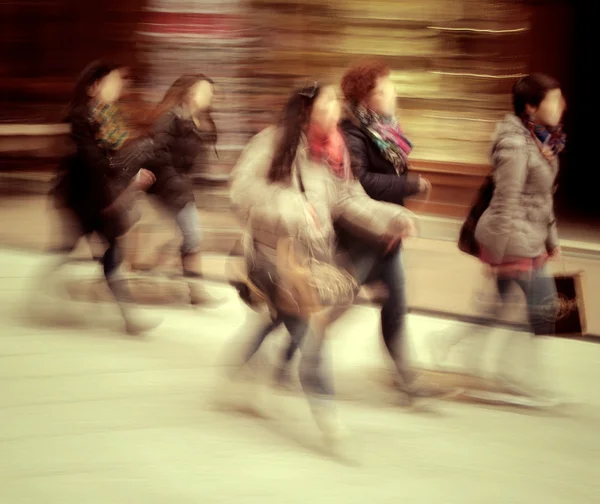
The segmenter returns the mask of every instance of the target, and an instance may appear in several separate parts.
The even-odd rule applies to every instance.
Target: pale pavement
[[[59,301],[32,288],[31,275],[39,268],[42,255],[0,252],[0,297],[0,504],[156,504],[269,503],[459,503],[599,503],[600,411],[600,345],[555,339],[546,348],[555,381],[578,403],[547,413],[446,401],[409,411],[394,406],[393,394],[382,381],[383,360],[378,337],[377,310],[357,306],[332,329],[331,350],[342,417],[353,433],[349,441],[356,464],[347,464],[327,456],[302,396],[265,391],[263,406],[268,419],[217,411],[210,402],[224,353],[231,349],[246,312],[231,290],[224,286],[210,285],[211,293],[227,296],[227,303],[213,310],[155,308],[150,311],[164,317],[163,325],[144,338],[125,337],[118,332],[119,319],[113,305]],[[430,348],[435,338],[461,328],[458,323],[410,315],[408,329],[415,360],[430,366]],[[97,266],[87,264],[70,267],[70,274],[86,280],[99,273]],[[34,323],[25,315],[32,302],[47,323]],[[264,351],[270,356],[285,339],[279,332]]]

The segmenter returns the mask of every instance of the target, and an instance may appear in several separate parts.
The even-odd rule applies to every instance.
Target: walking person
[[[350,233],[379,244],[384,248],[415,231],[411,213],[401,207],[377,202],[368,197],[360,185],[351,175],[348,153],[338,125],[341,109],[335,88],[315,83],[293,93],[285,107],[279,125],[265,130],[250,141],[232,173],[231,198],[237,213],[246,226],[245,253],[250,284],[263,294],[273,313],[274,326],[281,322],[287,329],[296,346],[309,334],[307,343],[303,348],[299,366],[300,380],[316,419],[326,436],[336,436],[339,424],[332,402],[333,388],[323,357],[324,338],[321,331],[309,331],[309,321],[314,317],[304,304],[308,296],[293,295],[302,291],[311,291],[311,285],[317,284],[319,303],[330,306],[352,302],[356,286],[349,275],[334,274],[320,282],[319,270],[311,265],[334,264],[335,222]],[[281,258],[287,256],[288,250],[282,245],[291,241],[315,260],[290,268],[282,265]],[[243,357],[239,366],[244,366],[260,346],[268,333],[269,327],[262,329],[254,336],[251,348]]]
[[[102,259],[104,275],[123,315],[127,333],[137,333],[152,328],[155,324],[137,320],[128,304],[132,299],[125,283],[117,271],[123,258],[118,239],[127,231],[131,224],[130,208],[135,193],[151,186],[155,179],[154,175],[142,167],[152,156],[151,141],[144,139],[128,142],[128,130],[119,113],[117,104],[122,88],[122,81],[118,66],[98,61],[89,65],[78,78],[66,118],[71,127],[71,134],[75,147],[75,153],[61,161],[57,182],[52,194],[56,207],[63,218],[62,255],[58,263],[45,273],[44,279],[56,271],[58,267],[67,262],[70,252],[74,250],[81,238],[96,233],[108,244]]]
[[[566,140],[561,124],[565,103],[558,80],[543,74],[531,74],[518,80],[512,89],[513,110],[497,125],[491,150],[494,189],[490,204],[478,221],[475,230],[475,239],[479,245],[481,261],[488,266],[494,277],[501,308],[508,300],[512,289],[518,288],[525,296],[530,331],[535,337],[520,337],[525,346],[505,348],[501,355],[499,375],[503,388],[518,396],[530,398],[533,405],[551,405],[557,401],[545,380],[549,377],[542,364],[540,347],[547,336],[553,335],[558,301],[555,283],[546,266],[547,260],[559,257],[560,249],[553,200],[559,166],[558,156],[564,148]],[[516,353],[526,356],[529,361],[526,369],[513,369]]]
[[[369,195],[376,200],[389,202],[402,207],[406,198],[430,191],[431,185],[428,180],[411,171],[409,159],[412,146],[396,119],[396,93],[394,84],[390,78],[390,68],[383,62],[376,60],[363,60],[346,70],[342,80],[342,88],[346,102],[345,118],[340,124],[349,149],[353,172]],[[427,383],[409,368],[406,356],[405,321],[407,310],[405,275],[402,257],[402,241],[398,241],[386,254],[369,243],[357,241],[341,230],[339,234],[340,247],[347,251],[357,271],[357,279],[361,285],[379,281],[386,287],[387,295],[382,304],[381,317],[381,328],[384,344],[396,370],[396,383],[406,403],[410,404],[415,398],[443,396],[457,392],[442,389]]]
[[[192,74],[179,77],[166,93],[155,113],[156,120],[153,128],[154,150],[154,159],[149,165],[156,177],[156,181],[148,192],[158,200],[173,216],[182,234],[183,239],[180,249],[181,264],[184,276],[189,278],[190,297],[192,304],[201,304],[215,301],[196,280],[202,279],[201,257],[202,229],[193,191],[193,182],[189,176],[196,164],[206,164],[208,149],[215,146],[217,139],[217,129],[211,114],[214,84],[210,78],[200,74]],[[168,252],[166,247],[159,250],[158,256],[152,261],[150,268],[160,264],[166,259]],[[143,269],[144,265],[133,265]]]

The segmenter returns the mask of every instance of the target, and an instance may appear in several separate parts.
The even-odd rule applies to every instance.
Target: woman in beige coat
[[[266,297],[274,312],[274,325],[284,324],[298,345],[308,331],[308,322],[303,305],[295,311],[281,304],[282,276],[287,276],[276,259],[283,240],[291,239],[296,249],[312,259],[308,265],[322,263],[333,265],[335,244],[334,223],[354,235],[380,244],[383,249],[390,248],[401,239],[414,233],[414,223],[411,213],[399,206],[378,202],[370,198],[351,174],[348,152],[338,127],[341,109],[334,87],[315,84],[293,93],[285,107],[279,126],[268,128],[252,139],[240,158],[232,174],[231,198],[238,215],[246,225],[247,233],[245,248],[249,279]],[[332,396],[332,386],[321,371],[322,338],[316,337],[304,346],[300,363],[300,381],[311,402],[317,421],[327,435],[336,431],[331,409],[322,399]],[[331,283],[321,282],[316,278],[319,301],[328,305],[334,305],[343,298],[345,303],[351,301],[347,293],[357,286],[349,282],[347,288],[327,291]],[[261,329],[242,364],[246,364],[264,340],[273,325]],[[285,279],[287,292],[295,290],[293,275]],[[296,297],[300,306],[305,298]]]

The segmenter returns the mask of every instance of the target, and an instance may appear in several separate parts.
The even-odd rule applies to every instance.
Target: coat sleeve
[[[495,214],[494,231],[495,237],[493,250],[488,251],[494,256],[494,260],[500,263],[504,258],[508,242],[515,234],[515,224],[518,216],[521,195],[526,181],[528,156],[527,152],[526,139],[521,137],[511,137],[500,140],[492,152],[493,173],[495,185],[493,199]]]
[[[295,187],[269,181],[268,174],[273,159],[275,144],[275,130],[269,129],[260,133],[251,140],[242,153],[231,174],[230,195],[234,209],[238,217],[250,227],[255,237],[264,236],[265,240],[271,241],[282,236],[298,236],[308,224],[305,199]]]
[[[160,117],[154,126],[153,130],[154,150],[154,158],[149,164],[150,169],[154,172],[157,180],[150,192],[158,195],[164,203],[178,211],[188,203],[193,201],[193,194],[190,187],[190,184],[184,175],[177,172],[173,161],[172,146],[177,134],[176,121],[176,117],[172,112],[168,112]]]
[[[367,194],[376,200],[399,204],[403,202],[404,198],[417,194],[419,190],[419,175],[412,173],[406,173],[402,175],[377,173],[370,170],[368,161],[366,140],[361,132],[346,129],[345,132],[345,137],[351,160],[352,171],[364,188]]]
[[[77,147],[77,152],[84,164],[87,177],[90,181],[91,187],[94,188],[93,195],[96,204],[102,209],[107,208],[116,200],[119,195],[119,190],[115,186],[112,179],[112,168],[107,155],[98,145],[94,137],[88,121],[83,117],[76,116],[71,122],[72,137]]]
[[[546,249],[549,253],[559,246],[559,239],[557,226],[556,219],[554,212],[552,212],[551,219],[548,230],[548,236],[546,242]]]
[[[339,190],[332,217],[338,225],[352,235],[377,243],[387,243],[390,239],[398,237],[407,232],[415,220],[414,214],[402,206],[374,200],[368,195],[357,180],[342,184]]]

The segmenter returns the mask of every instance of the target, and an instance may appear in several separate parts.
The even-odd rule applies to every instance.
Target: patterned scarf
[[[523,123],[530,133],[537,141],[542,153],[547,159],[551,159],[555,156],[563,151],[566,145],[566,135],[562,129],[562,124],[552,128],[540,125],[535,123],[529,114],[523,114],[520,118]]]
[[[109,150],[114,151],[119,150],[124,144],[129,137],[129,133],[122,118],[119,110],[116,104],[110,104],[99,102],[92,105],[91,110],[92,119],[97,123],[99,127],[97,135],[97,140],[101,146]]]
[[[313,125],[308,130],[307,135],[310,157],[317,161],[326,163],[330,168],[334,175],[343,180],[348,180],[350,177],[350,170],[349,157],[347,153],[347,149],[341,132],[337,128],[333,133],[329,134],[324,133]]]
[[[407,159],[412,149],[412,144],[404,135],[395,117],[383,117],[370,110],[367,109],[360,104],[353,109],[354,114],[368,133],[388,161],[392,163],[396,171],[399,175],[403,174],[408,168],[408,163]]]

